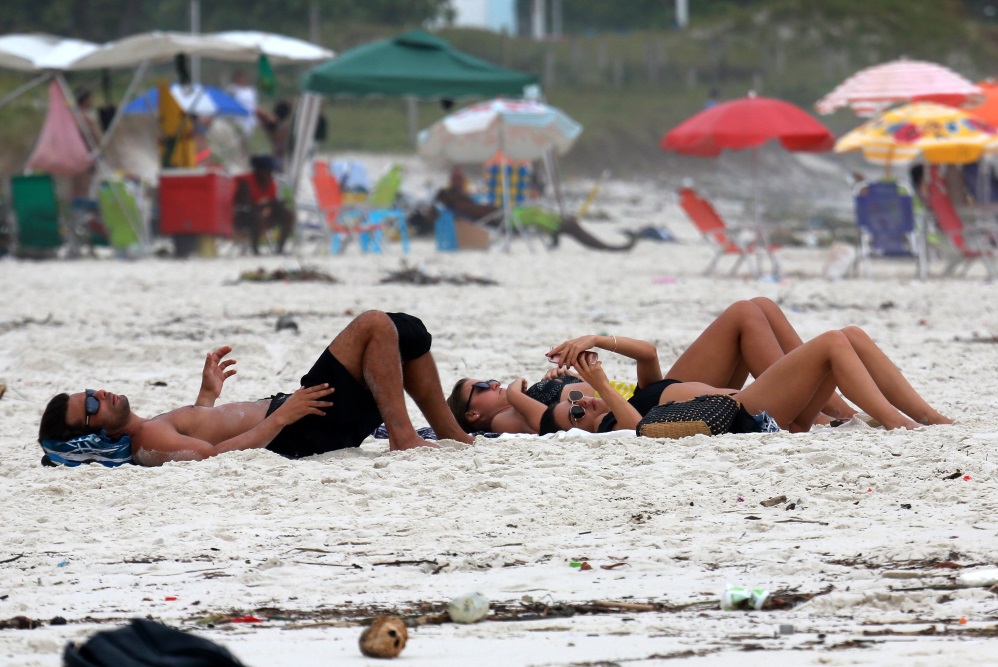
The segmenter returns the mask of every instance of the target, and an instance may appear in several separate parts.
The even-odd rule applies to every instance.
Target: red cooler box
[[[160,173],[159,185],[160,233],[166,235],[193,234],[232,237],[234,183],[233,178],[224,173],[188,170],[170,170]]]

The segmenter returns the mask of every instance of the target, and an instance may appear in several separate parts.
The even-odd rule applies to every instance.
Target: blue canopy
[[[193,86],[182,86],[178,84],[172,84],[170,90],[182,110],[187,113],[200,116],[224,115],[246,117],[251,113],[228,93],[219,88],[197,84]],[[123,110],[127,114],[153,114],[158,112],[158,88],[152,88],[130,102]]]

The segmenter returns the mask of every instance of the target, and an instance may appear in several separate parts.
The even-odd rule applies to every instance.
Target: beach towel
[[[48,440],[41,442],[41,447],[45,453],[42,460],[42,465],[75,467],[87,463],[98,463],[107,467],[113,467],[134,463],[131,452],[131,438],[126,435],[116,440],[111,438],[103,430],[99,433],[81,435],[66,441]]]
[[[69,642],[63,654],[63,666],[68,667],[244,667],[226,648],[207,639],[183,632],[160,623],[143,619],[133,619],[131,624],[117,629],[97,633],[81,646]]]

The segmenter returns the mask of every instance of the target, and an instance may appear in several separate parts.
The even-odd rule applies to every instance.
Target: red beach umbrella
[[[659,143],[662,149],[692,156],[715,157],[725,150],[739,150],[758,147],[771,140],[778,140],[785,149],[792,151],[820,152],[829,150],[834,146],[835,137],[832,132],[804,110],[780,99],[750,96],[721,103],[698,113],[664,135]]]
[[[903,58],[863,69],[855,73],[815,104],[816,108],[820,114],[829,114],[843,107],[850,107],[859,116],[870,118],[894,103],[925,101],[957,106],[980,99],[982,90],[963,76],[948,68],[935,63]]]

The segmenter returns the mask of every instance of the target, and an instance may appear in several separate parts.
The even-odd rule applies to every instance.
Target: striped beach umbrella
[[[871,117],[893,104],[922,101],[933,102],[957,106],[979,101],[982,95],[981,88],[954,71],[936,63],[901,58],[897,60],[866,68],[852,75],[814,105],[820,114],[828,114],[846,106],[862,117]]]
[[[568,151],[582,131],[582,126],[558,109],[537,101],[498,98],[470,106],[447,116],[419,133],[418,152],[422,157],[444,159],[457,163],[484,162],[500,152],[510,160],[534,160],[542,158],[547,150],[562,155]]]

